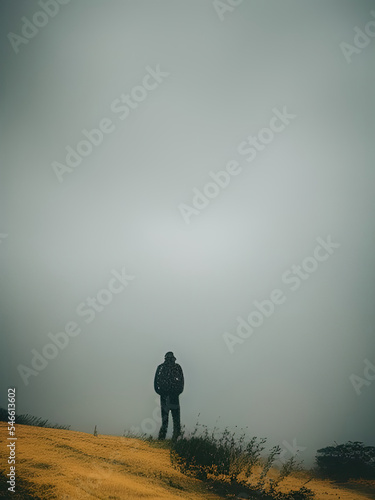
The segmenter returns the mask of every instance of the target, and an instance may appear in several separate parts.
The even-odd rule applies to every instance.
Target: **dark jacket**
[[[180,365],[176,363],[171,364],[165,363],[161,363],[157,368],[154,379],[154,388],[156,393],[162,396],[171,395],[178,395],[182,393],[184,388],[184,378],[182,369]]]

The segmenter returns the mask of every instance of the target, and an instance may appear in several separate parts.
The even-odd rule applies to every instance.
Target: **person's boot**
[[[180,435],[181,437],[181,430],[180,428],[176,428],[176,430],[174,427],[172,438],[173,440],[177,440]]]
[[[167,430],[168,429],[166,429],[162,426],[160,429],[158,437],[159,440],[164,440],[166,436]]]

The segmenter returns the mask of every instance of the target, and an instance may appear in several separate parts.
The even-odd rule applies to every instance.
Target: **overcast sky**
[[[318,448],[355,439],[375,446],[374,419],[375,370],[364,359],[375,365],[374,250],[375,7],[372,0],[256,0],[214,2],[210,0],[78,0],[43,10],[37,1],[2,0],[0,10],[2,83],[1,88],[1,182],[0,241],[1,283],[1,406],[6,406],[6,387],[17,387],[17,412],[36,415],[81,431],[120,435],[132,426],[158,433],[157,395],[153,391],[153,376],[165,353],[172,349],[185,374],[185,390],[180,399],[182,422],[190,430],[198,419],[208,425],[248,427],[248,434],[267,437],[271,445],[296,440],[307,464]],[[248,315],[255,325],[237,330],[240,317],[248,322]]]

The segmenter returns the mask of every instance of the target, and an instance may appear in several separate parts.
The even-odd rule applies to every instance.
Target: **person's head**
[[[176,363],[175,362],[176,358],[174,356],[173,352],[170,351],[165,354],[165,363],[170,364]]]

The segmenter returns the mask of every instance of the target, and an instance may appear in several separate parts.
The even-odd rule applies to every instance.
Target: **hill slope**
[[[216,499],[220,498],[208,492],[200,481],[185,477],[171,466],[168,450],[155,448],[137,439],[101,435],[97,437],[81,432],[17,425],[16,470],[16,483],[27,488],[28,492],[41,498],[75,499],[127,499],[132,500],[143,498],[180,500],[185,497],[193,500]],[[7,424],[0,422],[1,447],[0,454],[1,470],[8,469],[6,451]],[[2,488],[4,492],[4,482]]]
[[[0,483],[0,498],[24,499],[31,498],[50,499],[54,498],[67,500],[120,499],[136,500],[140,499],[197,500],[219,500],[220,497],[208,491],[203,482],[184,476],[171,466],[168,449],[156,448],[138,439],[101,435],[97,437],[81,432],[17,425],[17,471],[16,481],[18,494],[7,495],[5,482]],[[374,498],[370,493],[365,493],[366,489],[365,485],[351,485],[352,489],[358,487],[362,492],[347,488],[341,489],[327,481],[318,481],[314,480],[307,485],[316,492],[318,500],[362,500]],[[0,433],[2,445],[0,451],[1,470],[8,472],[6,443],[7,433],[7,424],[0,421]],[[295,487],[299,486],[297,478],[288,478],[288,482]],[[26,490],[31,496],[27,497]]]

